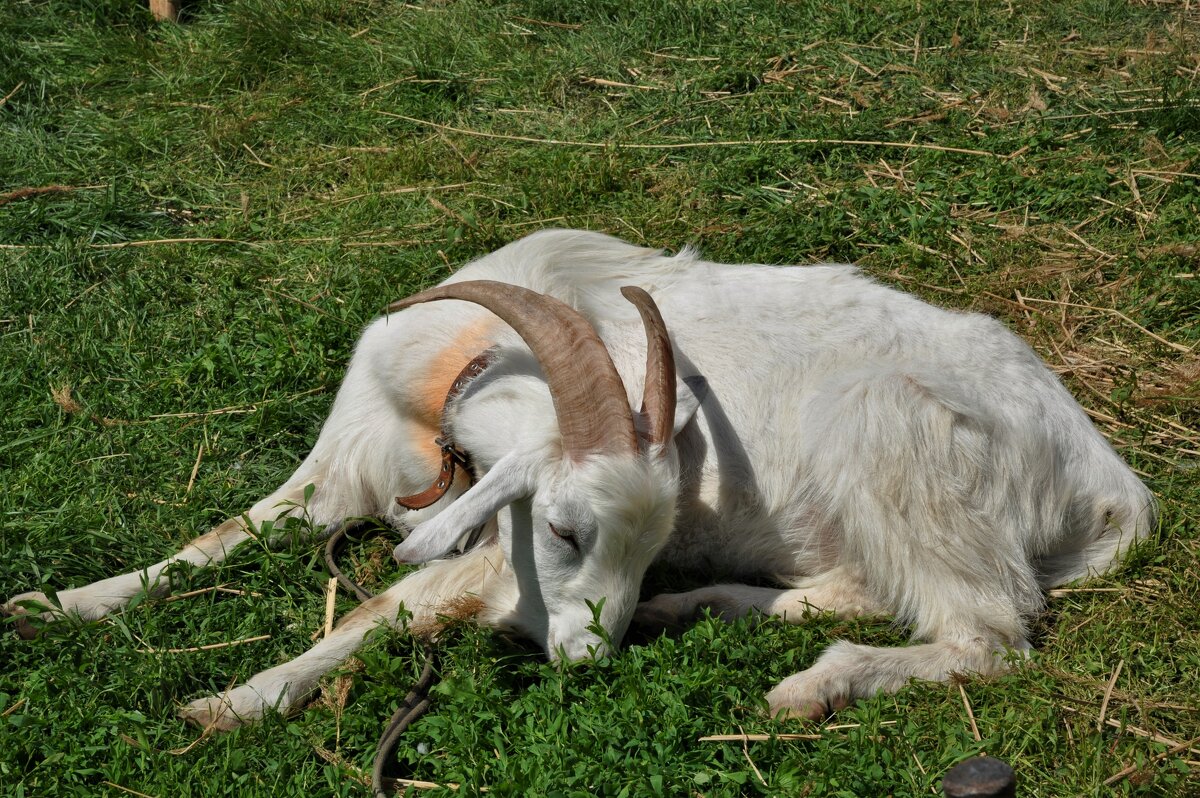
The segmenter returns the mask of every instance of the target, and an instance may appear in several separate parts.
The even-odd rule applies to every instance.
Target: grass
[[[78,585],[154,562],[280,484],[313,444],[360,329],[386,302],[441,279],[457,265],[542,226],[588,226],[658,247],[697,243],[710,257],[737,262],[858,261],[868,273],[940,304],[996,314],[1044,356],[1162,501],[1162,529],[1117,573],[1055,595],[1036,628],[1036,659],[1003,678],[915,686],[839,713],[827,730],[765,719],[762,696],[777,680],[808,665],[833,638],[900,645],[905,633],[882,623],[817,620],[802,626],[701,623],[681,637],[642,641],[591,667],[552,667],[528,646],[468,627],[444,646],[434,710],[407,732],[397,768],[413,778],[496,795],[932,795],[950,765],[983,750],[1015,766],[1024,796],[1200,794],[1200,478],[1200,14],[1185,0],[777,2],[766,0],[385,3],[380,0],[196,0],[180,25],[156,25],[134,0],[11,0],[0,21],[0,594]],[[323,622],[324,575],[316,546],[272,552],[250,545],[219,570],[179,574],[180,591],[228,586],[175,602],[147,602],[99,624],[62,623],[31,644],[0,635],[0,795],[360,795],[381,725],[421,668],[414,642],[382,633],[304,713],[191,744],[196,734],[173,718],[175,706],[302,652]],[[817,739],[700,743],[702,735],[820,733]],[[142,653],[264,636],[261,641],[203,651]]]

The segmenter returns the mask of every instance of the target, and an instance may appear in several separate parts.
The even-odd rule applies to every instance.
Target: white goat
[[[594,606],[610,639],[618,642],[636,613],[645,623],[681,624],[707,606],[724,617],[767,613],[797,623],[811,611],[893,614],[923,643],[893,650],[836,642],[808,669],[787,678],[767,695],[771,712],[815,718],[878,691],[896,691],[911,679],[944,680],[953,672],[996,673],[1008,649],[1027,650],[1025,621],[1042,607],[1045,588],[1107,569],[1154,525],[1155,501],[1030,348],[992,319],[938,309],[867,279],[850,266],[718,266],[687,249],[672,258],[592,232],[546,231],[524,238],[463,268],[440,287],[400,303],[365,331],[313,453],[280,489],[156,566],[58,593],[58,608],[37,592],[17,596],[4,608],[11,614],[69,612],[93,620],[124,606],[146,587],[166,593],[171,563],[216,564],[251,534],[245,527],[299,512],[306,486],[315,486],[305,511],[321,526],[371,514],[413,529],[395,556],[427,564],[348,615],[335,632],[291,662],[269,669],[226,693],[191,702],[181,713],[197,723],[225,728],[294,706],[380,622],[396,624],[401,607],[423,624],[464,596],[474,597],[478,622],[530,635],[553,657],[582,658],[606,644],[591,630]],[[425,511],[405,511],[393,499],[419,491],[439,468],[439,431],[468,453],[479,478],[473,486],[460,472],[446,496]],[[645,569],[654,561],[721,583],[636,604]],[[451,401],[446,392],[465,362],[492,348],[491,363]],[[460,556],[440,560],[479,524],[486,524],[481,542]],[[735,583],[765,578],[787,586],[776,589]]]

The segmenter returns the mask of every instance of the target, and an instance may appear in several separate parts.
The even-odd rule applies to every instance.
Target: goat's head
[[[550,657],[583,658],[607,645],[593,625],[597,620],[611,642],[619,642],[632,616],[645,570],[665,543],[673,525],[678,488],[678,466],[671,439],[697,408],[694,394],[678,402],[674,358],[663,320],[648,293],[636,287],[621,291],[638,309],[648,338],[646,376],[641,409],[635,417],[621,379],[602,340],[584,317],[561,301],[520,287],[485,281],[446,284],[393,304],[392,311],[430,300],[453,299],[477,303],[499,316],[523,338],[545,375],[533,391],[544,397],[547,386],[554,410],[552,419],[519,418],[531,408],[513,397],[524,392],[519,378],[501,380],[479,390],[457,417],[455,437],[475,449],[464,437],[492,439],[478,444],[496,453],[482,479],[449,507],[416,528],[394,555],[402,561],[419,562],[444,555],[466,531],[497,515],[501,546],[516,576],[519,598],[511,625],[543,644]],[[510,440],[494,439],[515,429],[522,430]]]

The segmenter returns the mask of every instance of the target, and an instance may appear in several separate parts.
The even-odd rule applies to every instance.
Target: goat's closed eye
[[[568,529],[561,529],[557,527],[552,523],[548,523],[548,528],[553,536],[569,544],[578,552],[579,546],[574,530]]]

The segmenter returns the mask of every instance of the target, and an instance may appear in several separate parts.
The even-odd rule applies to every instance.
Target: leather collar
[[[493,362],[497,350],[493,347],[472,359],[462,370],[451,385],[444,403],[441,419],[441,433],[435,440],[441,451],[441,467],[438,475],[427,489],[419,493],[394,499],[397,504],[409,510],[418,510],[428,507],[443,497],[453,483],[457,467],[462,467],[470,475],[471,483],[475,481],[469,454],[455,444],[447,426],[447,408],[462,392],[470,381],[477,377]]]

